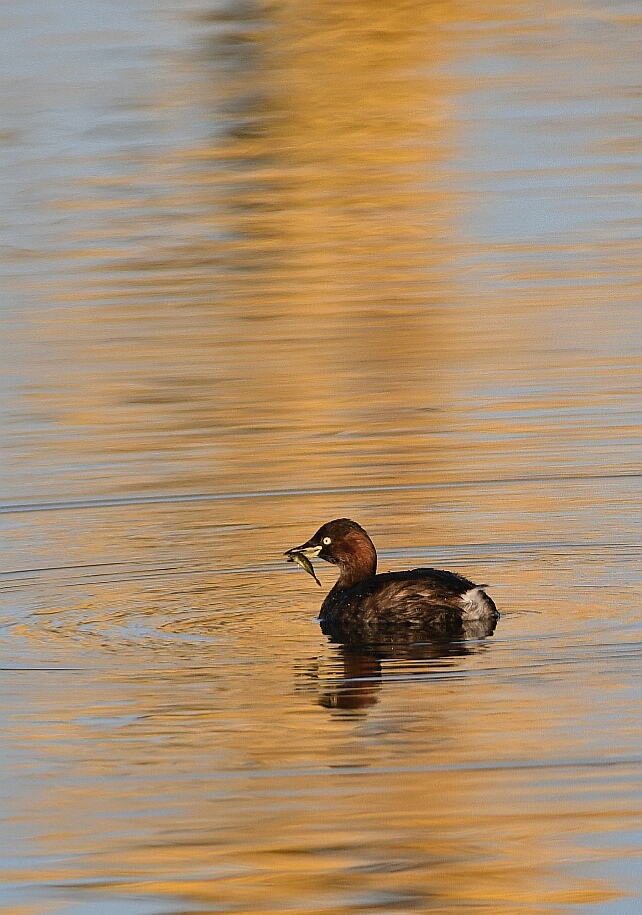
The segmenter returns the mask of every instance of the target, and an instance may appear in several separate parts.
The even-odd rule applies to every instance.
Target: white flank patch
[[[495,617],[496,611],[493,605],[481,587],[476,587],[464,593],[461,597],[463,611],[462,620],[476,620],[491,619]]]

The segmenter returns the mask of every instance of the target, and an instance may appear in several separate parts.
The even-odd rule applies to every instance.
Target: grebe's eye
[[[324,537],[322,541],[323,545],[329,545],[331,542],[331,538],[326,536],[327,537]]]

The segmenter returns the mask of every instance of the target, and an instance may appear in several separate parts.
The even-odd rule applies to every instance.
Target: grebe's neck
[[[333,588],[334,592],[350,589],[361,582],[370,578],[376,574],[377,564],[377,557],[375,548],[368,535],[361,531],[351,532],[343,537],[340,546],[334,561],[340,569],[340,576]]]

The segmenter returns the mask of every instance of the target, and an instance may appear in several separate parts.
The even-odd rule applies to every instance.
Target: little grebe
[[[350,519],[338,519],[323,525],[306,543],[287,551],[285,555],[294,560],[300,555],[309,558],[319,558],[339,566],[339,578],[323,602],[320,614],[321,627],[325,633],[343,641],[386,639],[395,638],[405,632],[406,636],[423,634],[430,637],[484,636],[492,633],[499,615],[494,603],[481,587],[453,572],[426,568],[376,574],[377,556],[374,545],[364,529]]]

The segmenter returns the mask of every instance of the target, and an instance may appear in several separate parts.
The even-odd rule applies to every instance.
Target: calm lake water
[[[164,915],[168,913],[422,913],[633,915],[642,911],[641,282],[640,5],[622,0],[328,2],[28,0],[1,8],[0,376],[2,573],[0,577],[0,902],[3,915]],[[487,585],[503,615],[491,639],[362,655],[324,638],[315,617],[337,571],[318,567],[324,591],[281,553],[341,515],[357,519],[374,537],[382,570],[426,565],[457,570]]]

